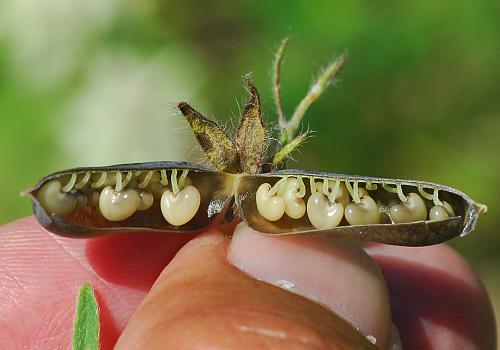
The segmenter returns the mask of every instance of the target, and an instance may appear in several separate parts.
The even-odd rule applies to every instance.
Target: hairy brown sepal
[[[262,112],[259,94],[252,82],[250,74],[246,74],[244,78],[247,87],[251,95],[250,100],[246,103],[237,133],[236,139],[236,143],[240,159],[240,165],[241,169],[244,173],[253,174],[259,173],[262,159],[265,148],[265,130],[262,117]]]
[[[197,111],[185,102],[181,102],[177,105],[179,109],[185,117],[189,124],[200,145],[207,155],[210,162],[217,170],[225,172],[234,173],[240,172],[237,149],[234,143],[216,123],[204,117],[201,113]]]

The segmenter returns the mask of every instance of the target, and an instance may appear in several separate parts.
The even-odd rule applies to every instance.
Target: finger
[[[341,312],[344,317],[357,315],[356,307],[363,308],[373,321],[363,323],[363,332],[368,332],[377,339],[377,344],[383,348],[388,336],[390,325],[387,294],[378,269],[363,252],[344,242],[318,239],[286,239],[268,238],[239,225],[231,243],[220,233],[214,232],[197,237],[184,246],[163,272],[127,326],[117,344],[118,349],[140,348],[144,349],[167,348],[236,348],[240,349],[269,348],[279,349],[292,347],[299,348],[371,348],[371,344],[345,321],[331,310]],[[252,278],[249,274],[266,281],[283,285],[294,285],[292,292]],[[329,293],[339,295],[337,303]],[[378,328],[374,323],[385,323],[385,327]],[[349,288],[352,292],[350,296],[345,292]]]
[[[179,235],[168,235],[141,233],[130,233],[85,240],[72,239],[56,236],[43,229],[33,218],[29,217],[0,227],[0,292],[2,296],[0,304],[0,349],[21,348],[70,348],[76,295],[83,282],[90,282],[95,288],[100,307],[102,349],[112,348],[124,326],[160,272],[182,245],[192,237]]]
[[[326,236],[318,237],[296,236],[283,237],[278,239],[258,233],[250,229],[246,228],[235,232],[229,253],[229,260],[236,266],[258,279],[283,287],[319,302],[358,327],[365,336],[373,337],[381,348],[386,348],[391,324],[388,297],[386,287],[378,268],[364,251],[351,242]]]
[[[495,323],[491,304],[487,294],[478,277],[463,258],[447,245],[442,244],[423,248],[400,247],[381,245],[369,245],[366,249],[379,265],[386,279],[391,297],[393,319],[399,330],[404,349],[496,349]]]

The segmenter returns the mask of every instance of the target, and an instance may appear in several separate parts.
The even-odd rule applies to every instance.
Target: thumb
[[[195,238],[182,248],[162,273],[128,324],[116,345],[117,349],[196,348],[271,348],[276,349],[295,348],[375,348],[366,337],[383,349],[387,346],[391,326],[389,302],[384,282],[377,267],[362,250],[349,242],[323,237],[297,237],[275,238],[259,234],[240,223],[230,243],[221,232],[212,231]]]

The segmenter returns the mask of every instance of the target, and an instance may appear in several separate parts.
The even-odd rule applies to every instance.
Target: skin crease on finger
[[[362,349],[376,348],[345,321],[317,303],[269,284],[254,279],[228,263],[226,258],[229,241],[220,232],[209,232],[187,244],[163,272],[144,301],[130,321],[117,344],[117,349],[139,348],[143,349],[172,348],[203,349],[207,348],[228,349]]]

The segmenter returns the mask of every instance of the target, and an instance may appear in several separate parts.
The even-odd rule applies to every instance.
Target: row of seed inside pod
[[[352,184],[348,181],[325,179],[318,181],[314,178],[310,178],[310,195],[306,204],[304,200],[306,189],[302,177],[283,177],[272,186],[268,183],[261,184],[256,193],[256,203],[259,214],[269,221],[277,221],[285,215],[293,219],[300,219],[307,213],[308,219],[316,229],[329,229],[338,226],[344,216],[350,225],[380,224],[381,209],[370,195],[369,191],[377,189],[377,184],[367,183],[365,188],[360,188],[357,180]],[[391,206],[388,212],[390,218],[393,223],[404,223],[425,221],[428,216],[430,220],[441,220],[455,216],[454,210],[448,202],[439,200],[437,188],[432,195],[425,192],[422,187],[418,187],[419,194],[412,192],[407,195],[404,194],[400,185],[393,187],[382,184],[384,190],[398,195],[400,202]],[[427,213],[427,208],[423,198],[434,201],[434,205]]]
[[[143,211],[151,208],[156,197],[160,199],[160,208],[165,219],[170,225],[179,226],[185,224],[191,220],[198,211],[201,201],[200,193],[188,176],[188,170],[184,170],[178,179],[177,170],[173,169],[170,175],[170,186],[166,170],[141,172],[128,172],[124,178],[122,172],[108,172],[94,173],[86,172],[79,180],[76,173],[72,173],[69,180],[64,187],[59,179],[54,179],[47,182],[38,190],[36,197],[48,214],[67,215],[79,207],[92,206],[98,208],[100,214],[109,221],[124,221],[138,211]]]

